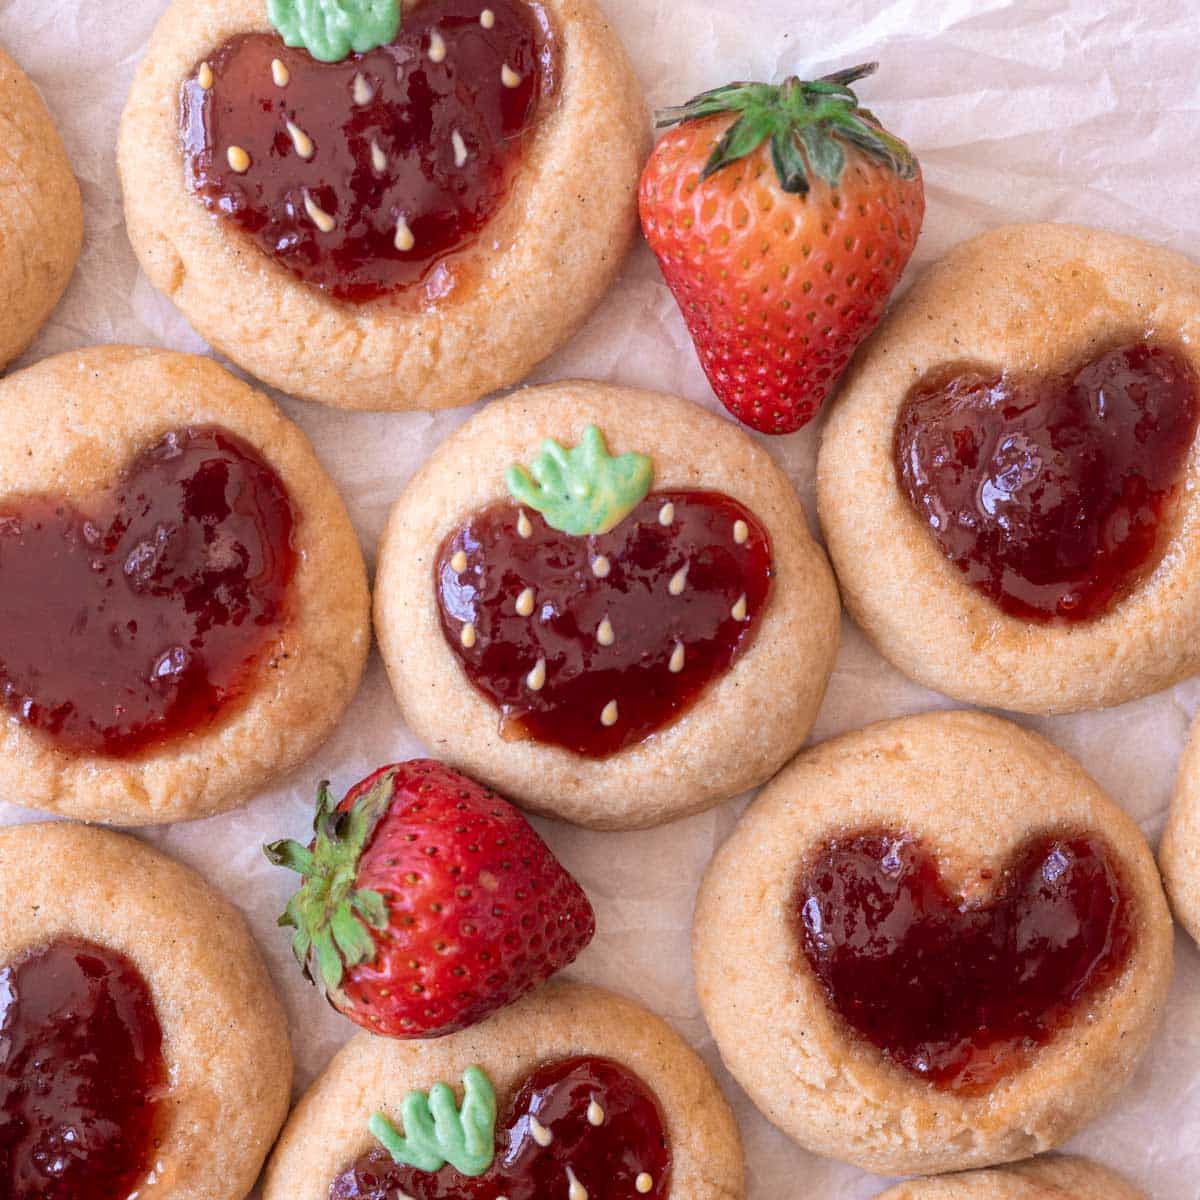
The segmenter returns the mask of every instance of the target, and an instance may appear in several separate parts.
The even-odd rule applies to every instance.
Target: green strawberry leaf
[[[370,1119],[368,1128],[397,1164],[409,1166],[424,1172],[437,1172],[448,1162],[461,1174],[476,1178],[486,1172],[494,1160],[497,1107],[494,1090],[486,1074],[477,1066],[469,1066],[463,1074],[464,1097],[461,1109],[457,1107],[452,1089],[446,1083],[437,1083],[427,1093],[411,1091],[401,1102],[403,1134],[384,1113],[375,1113]]]
[[[268,18],[289,47],[305,47],[315,59],[324,62],[342,62],[351,52],[364,53],[395,40],[401,22],[400,0],[267,0]]]
[[[631,452],[614,458],[609,454],[603,434],[594,424],[585,429],[580,445],[568,450],[551,438],[544,441],[541,452],[527,471],[521,466],[510,467],[506,474],[507,488],[517,501],[541,513],[550,527],[575,536],[609,532],[637,506],[649,491],[653,476],[653,460],[642,454]]]
[[[706,179],[752,153],[769,139],[772,159],[783,190],[802,196],[809,191],[814,176],[836,187],[846,167],[848,148],[887,165],[903,179],[915,177],[917,162],[906,144],[883,129],[871,112],[860,105],[851,85],[873,73],[879,64],[869,63],[839,71],[810,82],[793,77],[778,85],[738,82],[702,93],[684,105],[659,111],[655,122],[661,127],[721,114],[739,115],[717,142],[701,176]]]
[[[378,892],[356,888],[358,863],[378,824],[389,808],[394,790],[394,773],[388,772],[347,811],[340,811],[327,783],[320,784],[314,828],[315,837],[311,848],[289,840],[275,842],[263,847],[269,862],[301,874],[303,882],[277,923],[295,930],[292,940],[293,953],[306,976],[312,979],[314,960],[318,978],[329,995],[340,991],[347,970],[375,959],[377,952],[373,931],[386,929],[389,919],[387,903]]]

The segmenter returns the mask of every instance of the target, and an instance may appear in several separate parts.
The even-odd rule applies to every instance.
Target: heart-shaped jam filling
[[[607,1058],[579,1057],[547,1063],[527,1078],[496,1131],[495,1157],[485,1173],[469,1178],[448,1165],[430,1173],[395,1163],[381,1147],[369,1151],[337,1177],[330,1188],[330,1200],[393,1200],[400,1195],[415,1200],[541,1200],[552,1197],[570,1200],[660,1200],[670,1194],[671,1156],[663,1114],[651,1090],[627,1068]]]
[[[997,881],[988,869],[969,882],[970,900],[948,890],[929,851],[913,838],[889,832],[865,831],[832,840],[815,853],[799,877],[794,900],[799,940],[805,957],[832,1005],[849,1026],[899,1065],[940,1087],[966,1093],[977,1092],[1026,1064],[1036,1047],[1047,1044],[1081,1004],[1115,980],[1126,964],[1133,945],[1134,917],[1117,866],[1103,840],[1088,833],[1031,836],[1016,850]]]
[[[334,64],[319,62],[305,50],[287,48],[275,34],[240,35],[222,46],[185,81],[180,99],[187,184],[212,213],[235,223],[293,275],[341,299],[362,304],[425,279],[430,298],[442,296],[456,285],[446,257],[471,243],[500,207],[537,118],[555,88],[554,47],[545,13],[527,0],[424,0],[405,20],[394,43]]]
[[[576,537],[550,527],[539,513],[504,501],[478,512],[443,542],[435,569],[443,632],[474,685],[501,709],[505,737],[532,738],[593,757],[604,757],[645,739],[682,715],[751,643],[769,596],[772,574],[771,548],[766,530],[744,506],[724,494],[695,490],[650,492],[609,532]]]
[[[0,970],[0,1193],[8,1200],[121,1200],[134,1193],[153,1163],[155,1139],[160,1134],[162,1101],[169,1084],[162,1052],[162,1033],[148,985],[128,958],[114,951],[72,938],[29,953]]]
[[[174,431],[137,457],[115,488],[77,508],[45,495],[7,501],[0,509],[0,697],[19,721],[50,736],[56,744],[80,752],[123,757],[209,726],[248,690],[255,668],[285,619],[286,597],[297,558],[292,546],[293,510],[284,484],[250,445],[215,427]]]
[[[983,368],[954,366],[932,373],[913,387],[901,410],[895,430],[895,459],[901,488],[947,558],[964,573],[968,581],[1013,616],[1042,621],[1058,617],[1080,622],[1101,615],[1126,595],[1158,564],[1169,532],[1174,501],[1200,416],[1200,380],[1183,354],[1167,346],[1142,341],[1110,351],[1061,376],[1040,377],[999,374]]]

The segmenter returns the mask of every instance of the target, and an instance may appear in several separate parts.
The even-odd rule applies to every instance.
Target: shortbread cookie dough
[[[1052,1155],[1003,1168],[901,1183],[881,1194],[876,1200],[1146,1200],[1145,1194],[1108,1169],[1080,1158]]]
[[[1057,224],[999,228],[959,246],[920,280],[853,365],[825,429],[818,467],[819,515],[848,610],[881,652],[913,679],[966,702],[1033,713],[1058,713],[1117,705],[1166,687],[1200,670],[1200,459],[1186,413],[1142,421],[1123,375],[1132,363],[1157,382],[1163,404],[1193,389],[1200,362],[1200,267],[1162,248],[1100,231]],[[1005,372],[1008,390],[1075,381],[1095,398],[1098,379],[1117,393],[1100,406],[1072,399],[1060,410],[1089,430],[1079,452],[1060,429],[1054,453],[1047,453],[1044,422],[1017,396],[1002,423],[983,394]],[[906,410],[911,388],[929,389],[942,372],[959,375],[959,405],[972,372],[978,407],[989,423],[970,450],[960,410],[937,427],[934,403]],[[1046,583],[1045,562],[1079,554],[1072,568],[1096,577],[1077,589]],[[943,552],[939,537],[966,556],[983,546],[1001,547],[1003,563],[960,560],[972,576]],[[1049,512],[1036,542],[1024,543],[1025,507],[1032,499]],[[1011,563],[1024,554],[1041,583],[1017,579]],[[1063,473],[1090,472],[1087,496],[1073,483],[1060,493]],[[923,497],[921,516],[906,490],[898,456]],[[927,490],[931,478],[956,493],[957,505]],[[1128,488],[1109,516],[1101,516],[1115,489]],[[1038,619],[1014,613],[1027,601],[1041,610]],[[905,411],[924,414],[907,424]]]
[[[485,1156],[463,1163],[463,1152],[441,1154],[447,1176],[466,1168],[495,1182],[497,1195],[518,1189],[504,1184],[536,1180],[528,1194],[609,1200],[740,1200],[744,1195],[742,1150],[734,1118],[703,1062],[664,1022],[635,1004],[606,991],[574,984],[552,984],[477,1026],[434,1042],[404,1042],[360,1034],[339,1053],[294,1110],[267,1168],[264,1200],[329,1200],[333,1197],[387,1197],[406,1190],[404,1175],[380,1177],[395,1164],[368,1126],[381,1133],[378,1113],[412,1144],[417,1142],[417,1129],[405,1125],[406,1097],[444,1083],[453,1089],[457,1108],[470,1096],[475,1107],[493,1090],[496,1108],[495,1135],[479,1137]],[[375,1188],[355,1190],[351,1177],[356,1165],[379,1181]],[[486,1163],[492,1145],[506,1150]]]
[[[0,1192],[15,1200],[62,1194],[86,1200],[150,1193],[165,1200],[244,1200],[287,1113],[292,1071],[286,1018],[240,913],[195,873],[127,836],[69,823],[14,826],[0,830],[0,1009],[6,1034],[0,1052],[0,1082],[7,1116],[20,1115],[26,1132],[0,1156]],[[48,1153],[66,1166],[42,1174]],[[30,1085],[35,1060],[39,1087]]]
[[[59,356],[9,378],[0,385],[0,792],[14,802],[91,820],[140,825],[203,816],[237,806],[281,772],[300,764],[327,737],[355,693],[369,648],[368,595],[360,549],[339,497],[301,432],[267,399],[203,357],[108,346]]]
[[[879,723],[801,754],[756,800],[706,873],[696,908],[694,954],[698,994],[725,1063],[767,1117],[808,1149],[884,1174],[936,1173],[1015,1161],[1060,1145],[1106,1108],[1130,1077],[1157,1026],[1172,974],[1172,927],[1155,865],[1141,832],[1072,759],[1033,733],[986,715],[953,711]]]
[[[1163,835],[1159,853],[1159,861],[1165,886],[1176,918],[1196,941],[1200,943],[1200,738],[1197,734],[1197,725],[1193,724],[1187,745],[1178,769],[1169,817]]]
[[[4,208],[0,220],[0,370],[27,348],[64,293],[81,250],[83,231],[82,200],[60,136],[40,95],[23,70],[0,48],[0,110],[3,133],[0,143],[0,194]]]
[[[836,655],[840,610],[829,570],[789,480],[753,441],[733,425],[677,398],[586,382],[569,382],[524,390],[492,404],[443,443],[398,500],[382,538],[375,594],[375,627],[394,690],[409,727],[444,759],[536,812],[598,829],[643,828],[697,811],[764,782],[799,749],[811,729]]]
[[[491,9],[478,0],[478,19],[431,24],[408,70],[434,82],[450,70],[470,71],[483,40],[501,34],[514,4],[521,20],[541,28],[543,98],[510,184],[464,249],[447,251],[418,281],[380,295],[372,264],[423,252],[428,238],[441,235],[423,211],[391,211],[403,203],[392,181],[380,200],[363,179],[389,180],[393,163],[412,136],[399,117],[372,109],[395,90],[388,61],[366,57],[354,81],[343,77],[359,60],[319,69],[334,79],[328,104],[298,99],[315,67],[302,50],[265,58],[248,85],[231,69],[232,102],[223,92],[222,46],[244,35],[272,34],[263,0],[175,0],[161,20],[135,82],[121,126],[119,158],[130,238],[151,283],[171,297],[197,329],[229,358],[274,386],[309,399],[356,409],[435,409],[467,403],[518,380],[572,335],[612,283],[636,231],[636,186],[649,141],[645,104],[619,38],[591,0],[507,0]],[[351,157],[361,158],[354,185],[375,209],[346,227],[361,231],[382,205],[387,236],[378,251],[347,253],[371,279],[322,278],[325,288],[299,278],[229,219],[215,217],[188,186],[180,110],[188,95],[225,107],[259,84],[278,125],[270,183],[283,197],[272,210],[283,223],[271,242],[290,262],[309,261],[345,232]],[[428,150],[453,185],[492,173],[479,140],[487,120],[463,112],[463,132],[433,122],[441,142]],[[204,162],[255,185],[255,157],[231,135]],[[475,0],[407,0],[399,37],[429,21],[429,5],[466,10]],[[503,108],[528,79],[505,62],[496,71]],[[366,127],[346,141],[339,112],[362,108]],[[463,88],[481,83],[467,75]]]

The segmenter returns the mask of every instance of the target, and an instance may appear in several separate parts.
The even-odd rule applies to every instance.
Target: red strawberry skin
[[[438,1038],[469,1026],[514,1001],[572,962],[594,937],[595,916],[587,896],[517,809],[494,793],[435,760],[416,760],[380,769],[352,789],[337,808],[345,813],[389,771],[394,772],[394,792],[389,808],[376,827],[359,861],[356,886],[382,895],[388,910],[387,928],[372,931],[377,951],[375,960],[350,967],[333,1002],[351,1020],[376,1033],[405,1038]]]
[[[704,370],[716,394],[731,413],[760,432],[775,434],[793,433],[813,418],[845,369],[855,349],[876,326],[916,244],[925,206],[922,178],[914,160],[906,178],[889,165],[848,145],[837,185],[809,170],[803,194],[783,190],[768,139],[703,179],[706,165],[739,117],[724,113],[685,121],[661,137],[643,173],[639,198],[643,230],[682,312]]]

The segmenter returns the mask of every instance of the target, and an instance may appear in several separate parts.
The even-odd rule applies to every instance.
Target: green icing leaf
[[[340,62],[352,52],[364,53],[393,41],[399,29],[401,20],[400,0],[267,0],[269,21],[279,32],[288,46],[306,48],[315,59],[325,62]]]
[[[463,1175],[476,1177],[486,1173],[494,1158],[497,1108],[494,1090],[486,1074],[477,1066],[470,1066],[463,1074],[464,1099],[461,1109],[457,1107],[452,1089],[445,1083],[436,1083],[427,1093],[414,1089],[401,1103],[403,1133],[381,1112],[370,1117],[369,1129],[396,1162],[426,1172],[437,1172],[448,1162]]]
[[[545,440],[540,454],[532,463],[528,472],[521,466],[510,467],[505,475],[508,489],[516,500],[540,513],[552,528],[576,536],[605,533],[611,530],[633,510],[649,491],[653,476],[653,462],[647,455],[631,452],[614,458],[609,454],[603,434],[596,425],[588,425],[579,446],[568,450],[552,439]]]

